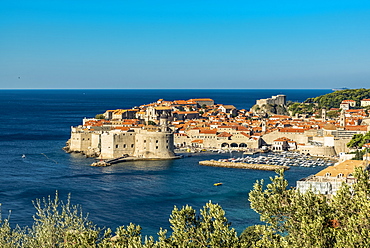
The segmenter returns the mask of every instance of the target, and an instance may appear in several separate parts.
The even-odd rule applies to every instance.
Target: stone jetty
[[[246,169],[263,170],[270,171],[274,171],[278,169],[282,169],[287,170],[290,168],[287,166],[270,165],[264,164],[251,164],[245,163],[227,162],[223,162],[207,160],[205,161],[199,161],[200,166],[201,165],[218,167],[237,168]]]

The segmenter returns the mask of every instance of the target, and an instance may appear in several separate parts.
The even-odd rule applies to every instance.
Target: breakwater
[[[220,167],[235,168],[248,169],[259,170],[274,171],[278,169],[282,169],[287,170],[290,168],[287,166],[268,165],[266,164],[250,164],[246,163],[226,162],[214,161],[208,160],[204,160],[206,161],[199,161],[200,166],[201,165],[208,166]]]

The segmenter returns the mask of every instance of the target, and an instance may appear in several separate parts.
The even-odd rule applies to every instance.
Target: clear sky
[[[252,88],[335,88],[339,87],[358,88],[370,88],[370,1],[313,0],[245,1],[201,0],[172,1],[76,0],[0,0],[0,88]]]

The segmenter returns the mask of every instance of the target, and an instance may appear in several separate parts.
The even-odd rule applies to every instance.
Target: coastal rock
[[[111,164],[104,161],[97,161],[99,162],[95,162],[91,164],[91,166],[100,167],[104,167],[112,165]]]

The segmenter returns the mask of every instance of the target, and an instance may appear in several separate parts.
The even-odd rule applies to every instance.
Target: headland
[[[367,110],[369,99],[360,99],[361,107],[356,101],[349,99],[343,100],[338,107],[327,110],[314,102],[304,103],[296,103],[286,102],[286,95],[277,95],[270,98],[257,100],[255,105],[250,110],[238,109],[234,105],[215,103],[213,99],[205,98],[167,101],[161,98],[155,102],[128,109],[122,109],[108,110],[94,118],[84,119],[82,125],[71,127],[71,137],[64,149],[68,152],[82,153],[88,157],[94,157],[104,160],[124,161],[128,159],[137,160],[168,159],[178,158],[174,149],[193,151],[199,150],[240,151],[253,153],[254,150],[279,152],[288,151],[293,151],[306,155],[333,158],[348,150],[347,144],[354,134],[364,134],[370,130],[370,119]],[[305,107],[312,112],[303,112]]]

